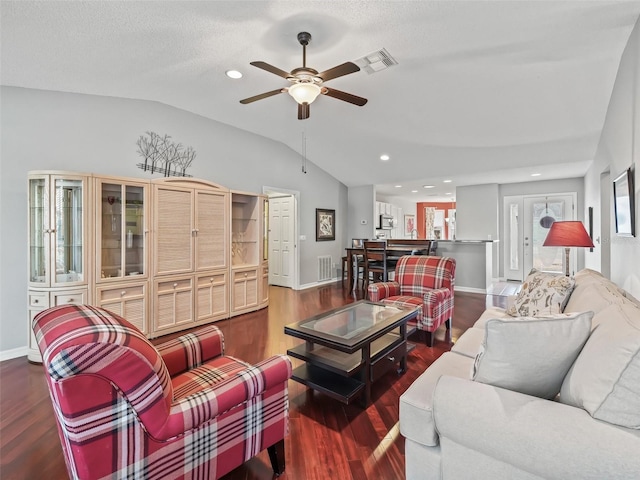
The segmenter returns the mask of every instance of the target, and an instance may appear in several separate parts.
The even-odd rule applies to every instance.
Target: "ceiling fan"
[[[316,98],[320,94],[335,98],[361,107],[367,103],[367,99],[324,86],[324,82],[356,72],[361,69],[353,62],[347,62],[319,73],[314,69],[306,66],[306,47],[311,40],[311,35],[307,32],[301,32],[296,36],[303,49],[303,66],[287,72],[262,61],[249,62],[252,65],[284,78],[291,82],[291,86],[267,92],[241,100],[240,103],[247,104],[282,93],[288,93],[298,102],[298,120],[309,119],[310,111],[310,105]]]

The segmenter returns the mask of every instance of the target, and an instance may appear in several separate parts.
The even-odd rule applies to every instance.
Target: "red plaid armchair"
[[[103,309],[84,305],[66,305],[45,310],[34,319],[34,330],[41,354],[68,470],[72,479],[218,479],[267,447],[274,471],[278,474],[284,470],[284,440],[288,427],[288,397],[287,382],[291,375],[291,364],[287,356],[274,356],[253,366],[224,354],[224,338],[218,327],[208,326],[155,347],[129,322]]]
[[[422,306],[422,310],[415,320],[417,329],[427,332],[426,344],[433,347],[434,333],[443,322],[450,330],[454,306],[454,288],[456,264],[455,259],[447,257],[412,255],[400,257],[395,272],[395,280],[391,282],[382,282],[369,285],[368,290],[368,296],[370,300],[376,302],[380,301],[393,305]]]

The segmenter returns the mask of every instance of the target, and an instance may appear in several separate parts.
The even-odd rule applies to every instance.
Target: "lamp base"
[[[565,247],[565,274],[567,277],[570,276],[569,268],[570,254],[570,249],[567,247]]]

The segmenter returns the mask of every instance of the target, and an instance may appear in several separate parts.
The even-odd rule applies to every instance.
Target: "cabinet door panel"
[[[98,305],[123,317],[139,329],[144,334],[148,333],[147,319],[146,284],[130,285],[98,289],[97,298]]]
[[[200,276],[198,279],[197,300],[197,311],[196,313],[198,322],[214,319],[226,318],[229,312],[228,303],[228,296],[227,277],[226,272]]]
[[[193,270],[193,262],[192,247],[193,237],[192,214],[193,207],[192,202],[192,192],[186,191],[157,188],[157,214],[155,220],[155,251],[156,259],[155,266],[156,274],[160,275],[172,273],[189,272]]]
[[[153,320],[154,324],[154,330],[163,330],[182,325],[188,324],[194,322],[193,311],[193,305],[194,293],[192,289],[193,282],[191,278],[182,279],[163,282],[158,282],[156,288],[154,316]]]
[[[258,305],[258,286],[257,269],[252,269],[252,270],[233,271],[233,308],[235,312],[241,310]]]
[[[196,191],[196,270],[227,267],[227,231],[228,219],[227,194],[202,192]]]

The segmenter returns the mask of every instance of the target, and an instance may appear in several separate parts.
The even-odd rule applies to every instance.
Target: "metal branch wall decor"
[[[138,148],[137,153],[144,158],[144,163],[138,163],[137,166],[144,171],[149,171],[153,174],[158,173],[162,174],[166,177],[175,176],[191,177],[185,170],[191,166],[197,154],[192,147],[185,148],[179,143],[174,143],[169,135],[160,136],[158,133],[148,131],[145,135],[141,135],[137,141]]]

